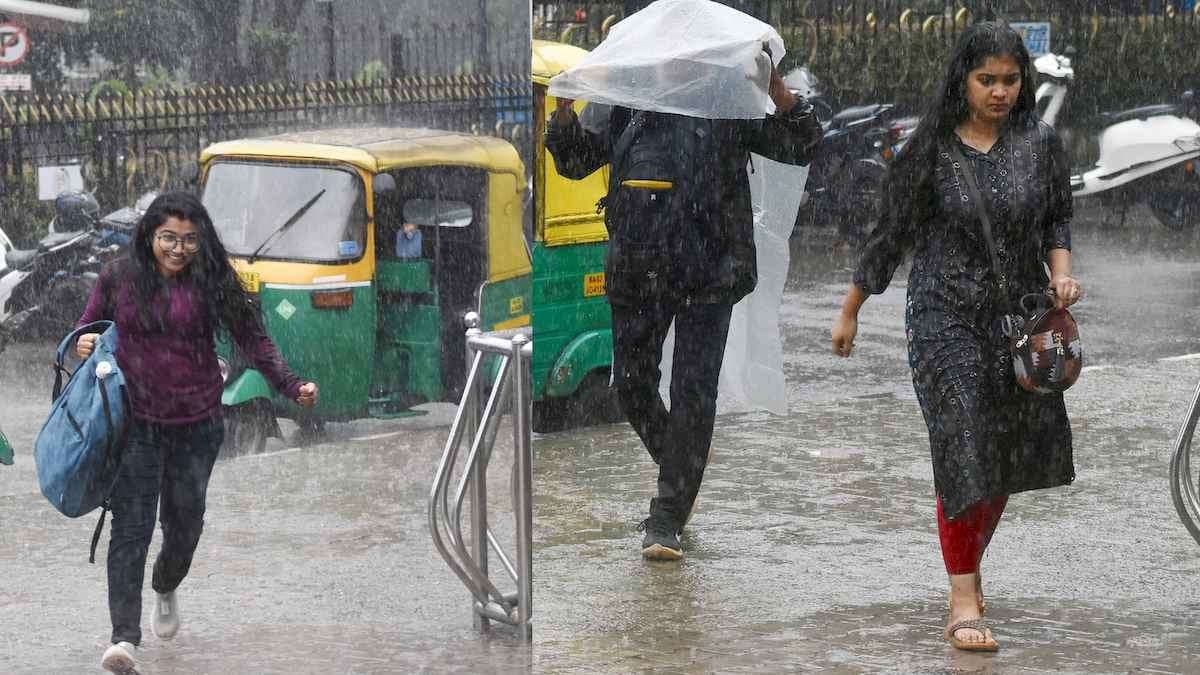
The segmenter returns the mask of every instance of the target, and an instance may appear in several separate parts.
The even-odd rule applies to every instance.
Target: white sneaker
[[[129,642],[124,641],[112,645],[103,653],[101,664],[102,668],[118,675],[137,675],[135,656],[137,647]]]
[[[179,629],[180,623],[176,593],[173,591],[165,594],[156,594],[156,604],[152,622],[153,633],[160,639],[167,640],[173,638]]]

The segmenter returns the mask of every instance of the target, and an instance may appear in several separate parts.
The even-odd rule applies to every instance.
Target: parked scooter
[[[895,141],[892,119],[896,113],[892,104],[875,104],[851,107],[822,119],[819,106],[815,103],[825,133],[809,168],[809,173],[793,233],[814,225],[835,225],[840,241],[851,242],[863,237],[873,219],[866,212],[874,210],[879,188],[888,163],[886,151]],[[815,78],[803,67],[785,75],[784,80],[791,90],[812,102],[823,102]]]
[[[4,254],[5,265],[0,274],[0,321],[14,340],[59,335],[69,330],[82,313],[96,281],[99,263],[94,250],[98,205],[88,193],[65,193],[57,198],[55,203],[57,231],[43,238],[36,249],[26,250],[11,249]]]
[[[1193,92],[1185,92],[1178,104],[1162,104],[1103,114],[1107,125],[1099,134],[1099,156],[1094,167],[1071,177],[1072,196],[1099,196],[1104,204],[1115,207],[1123,222],[1129,206],[1144,202],[1163,225],[1175,231],[1200,225],[1200,125],[1196,121],[1200,109]],[[1053,127],[1061,113],[1074,73],[1070,57],[1047,54],[1035,60],[1035,68],[1045,79],[1036,92],[1037,105],[1043,120]]]

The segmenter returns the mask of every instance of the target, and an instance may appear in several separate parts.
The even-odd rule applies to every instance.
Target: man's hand
[[[797,98],[787,87],[783,81],[776,68],[772,66],[769,85],[769,94],[776,106],[778,113],[785,113],[792,109],[797,103]]]

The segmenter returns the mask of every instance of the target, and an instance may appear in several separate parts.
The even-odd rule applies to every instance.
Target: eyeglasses
[[[171,232],[163,232],[156,235],[157,241],[167,250],[173,250],[178,244],[182,244],[184,250],[190,252],[194,252],[198,250],[201,242],[198,234],[191,234],[181,237]]]

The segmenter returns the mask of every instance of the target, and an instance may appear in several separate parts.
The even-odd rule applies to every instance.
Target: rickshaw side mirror
[[[373,176],[372,187],[374,194],[383,194],[389,192],[395,191],[397,187],[395,179],[392,175],[384,173]]]

